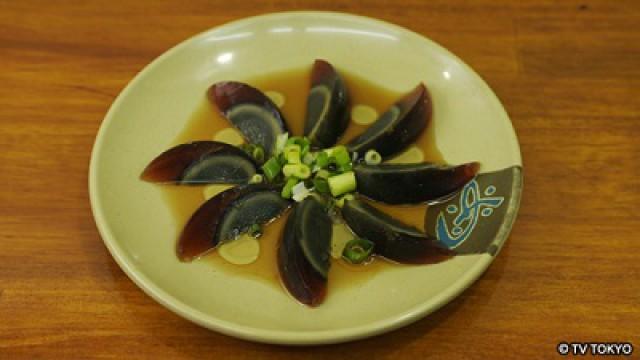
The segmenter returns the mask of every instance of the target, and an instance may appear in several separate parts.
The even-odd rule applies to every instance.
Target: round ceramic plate
[[[521,191],[521,161],[518,142],[508,116],[496,96],[479,76],[453,54],[424,37],[389,23],[347,14],[316,12],[291,12],[254,17],[223,25],[189,39],[162,55],[139,73],[114,102],[101,127],[93,151],[90,169],[90,195],[95,220],[107,247],[124,272],[150,296],[174,312],[205,327],[236,337],[263,342],[289,344],[313,344],[341,342],[371,336],[406,325],[432,312],[458,295],[481,275],[495,257],[508,235],[517,212]],[[215,270],[206,262],[180,263],[176,257],[174,247],[177,231],[174,219],[158,187],[139,180],[139,175],[148,162],[167,148],[200,103],[207,88],[219,80],[240,79],[295,68],[309,67],[315,58],[325,58],[338,67],[394,91],[405,92],[421,81],[426,84],[433,98],[435,135],[437,146],[448,163],[482,162],[481,174],[453,199],[428,211],[427,231],[448,246],[466,255],[435,265],[392,267],[353,287],[342,288],[330,294],[320,307],[311,309],[295,302],[284,290],[254,279]]]

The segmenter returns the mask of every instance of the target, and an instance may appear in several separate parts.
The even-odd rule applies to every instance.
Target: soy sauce
[[[284,96],[285,102],[281,109],[292,135],[302,135],[306,108],[306,97],[309,89],[310,69],[305,68],[270,74],[255,78],[236,80],[245,82],[263,91],[276,91]],[[222,271],[258,279],[274,286],[281,287],[276,260],[276,251],[288,214],[286,213],[266,227],[260,239],[260,254],[256,262],[246,265],[234,265],[224,260],[214,251],[195,261],[205,261],[211,264],[215,271]],[[193,113],[185,127],[167,147],[197,140],[212,140],[217,132],[230,126],[227,120],[220,115],[215,107],[207,102],[203,93],[202,103]],[[381,114],[404,94],[390,91],[354,75],[340,72],[348,88],[352,106],[358,104],[368,105]],[[354,266],[340,260],[333,259],[329,274],[328,289],[329,294],[338,288],[351,286],[355,283],[365,282],[374,277],[376,273],[392,266],[406,266],[391,263],[381,259],[375,258],[366,265]],[[161,187],[167,204],[172,210],[175,220],[176,235],[171,238],[176,241],[181,230],[196,209],[205,201],[202,187],[168,187]],[[373,203],[371,204],[406,223],[423,230],[426,205],[402,207]],[[442,157],[435,145],[433,122],[415,143],[423,152],[425,161],[442,163]],[[352,121],[338,143],[345,143],[366,129],[366,126],[357,124]]]

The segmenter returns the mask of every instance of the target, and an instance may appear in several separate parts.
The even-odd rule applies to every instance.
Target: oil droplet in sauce
[[[236,239],[220,245],[217,250],[220,256],[228,262],[237,265],[246,265],[255,262],[259,256],[260,252],[260,242],[255,238],[247,234],[243,234]]]
[[[211,184],[213,185],[208,185],[204,187],[203,194],[204,199],[207,200],[228,189],[232,187],[232,185],[220,184]]]
[[[279,108],[282,108],[284,105],[286,100],[284,96],[280,92],[269,90],[264,92],[267,97]]]
[[[351,112],[351,120],[356,123],[360,125],[369,125],[373,123],[378,117],[378,113],[375,109],[367,105],[357,104],[352,107]]]
[[[216,250],[204,256],[202,260],[209,262],[218,269],[248,277],[265,281],[276,286],[280,286],[280,282],[277,264],[277,248],[280,237],[284,229],[289,210],[267,225],[263,227],[263,234],[258,239],[260,250],[255,261],[248,264],[240,265],[227,262]]]
[[[397,156],[387,161],[387,163],[395,163],[400,164],[415,163],[424,162],[424,153],[421,149],[416,146],[412,146]]]
[[[237,146],[243,144],[244,140],[240,132],[233,128],[225,128],[215,133],[213,140],[226,143]]]
[[[311,67],[246,79],[238,79],[272,95],[272,99],[280,108],[292,135],[302,135],[306,110],[306,97],[309,90]],[[288,216],[288,211],[263,228],[263,234],[258,240],[260,250],[255,261],[244,265],[233,264],[223,259],[216,250],[196,261],[205,261],[211,263],[217,269],[264,281],[278,287],[280,283],[277,264],[277,247]],[[162,186],[163,193],[175,217],[176,229],[176,238],[193,213],[205,200],[226,188],[218,184],[206,187],[190,186]],[[230,133],[235,130],[203,96],[203,102],[194,113],[181,133],[177,135],[172,145],[200,140],[210,140],[218,134]],[[404,266],[376,258],[364,265],[350,265],[338,256],[338,250],[334,248],[328,283],[328,297],[334,290],[370,280],[376,273],[392,266]],[[389,91],[352,74],[340,72],[348,88],[351,104],[363,105],[368,113],[381,114],[404,94]],[[399,156],[402,161],[427,161],[437,163],[443,163],[441,155],[435,145],[433,124],[431,124],[416,141],[415,148],[410,148],[403,154]],[[410,225],[423,230],[426,205],[410,206],[392,206],[370,201],[373,206]],[[340,247],[354,236],[344,224],[336,224],[334,227],[336,246]],[[345,143],[365,130],[368,126],[351,121],[339,143]],[[226,137],[227,142],[234,141]]]

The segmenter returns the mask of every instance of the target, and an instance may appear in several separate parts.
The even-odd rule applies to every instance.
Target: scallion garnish
[[[301,153],[300,146],[295,144],[288,144],[290,145],[286,145],[283,152],[286,162],[290,164],[297,164],[301,163]]]
[[[316,165],[318,165],[318,167],[323,168],[327,167],[329,164],[329,155],[325,152],[319,152],[316,158]]]
[[[344,145],[338,145],[327,149],[316,151],[311,151],[311,143],[308,138],[299,136],[289,137],[288,133],[277,136],[276,143],[276,150],[273,156],[262,165],[264,176],[269,183],[284,183],[280,194],[286,198],[292,198],[299,201],[313,192],[324,194],[331,194],[340,204],[344,203],[344,195],[356,191],[356,179],[353,170],[353,161],[358,158],[356,153],[350,153]],[[264,149],[255,145],[243,145],[240,147],[260,163],[264,160]],[[255,177],[250,180],[250,183],[263,182],[261,178]]]
[[[249,181],[250,184],[255,184],[262,183],[264,179],[262,175],[258,174],[254,174]]]
[[[342,257],[347,261],[353,264],[360,264],[366,261],[371,255],[373,251],[375,243],[363,238],[356,238],[349,241],[345,246],[343,250]]]
[[[289,177],[286,182],[281,192],[281,196],[288,199],[292,197],[292,192],[293,188],[299,181],[300,180],[294,177]]]
[[[314,188],[314,183],[312,179],[310,178],[307,179],[303,181],[305,186],[305,187],[310,189]]]
[[[256,161],[258,164],[262,164],[264,162],[265,158],[265,153],[263,147],[259,145],[256,145],[253,150],[252,152],[252,156]]]
[[[316,176],[313,181],[314,187],[315,190],[320,193],[329,193],[330,191],[327,179],[325,178],[320,177]]]
[[[316,178],[320,178],[327,179],[330,175],[329,171],[322,169],[321,169],[317,171],[315,176]]]
[[[316,156],[314,153],[308,152],[303,156],[302,161],[305,165],[311,166],[314,164],[316,157]]]
[[[287,164],[282,169],[284,176],[288,178],[292,176],[301,179],[308,179],[311,175],[311,169],[307,165],[303,164]]]
[[[308,138],[304,137],[295,136],[288,139],[287,142],[288,145],[294,144],[299,146],[301,151],[301,156],[303,157],[309,152],[310,148],[310,141]]]
[[[345,201],[353,200],[354,198],[355,197],[351,194],[346,194],[335,200],[335,205],[340,208],[342,208],[344,205]]]
[[[286,144],[288,140],[288,136],[289,136],[288,132],[286,133],[284,133],[277,136],[276,141],[276,153],[280,153],[283,151]]]
[[[294,201],[299,202],[303,200],[309,195],[311,194],[311,189],[310,189],[306,187],[304,182],[299,182],[293,187],[292,192],[292,197]]]
[[[356,180],[355,175],[353,171],[349,171],[335,176],[328,177],[328,183],[330,190],[331,194],[336,197],[349,192],[355,191],[356,187]]]
[[[272,157],[267,162],[266,161],[262,167],[263,172],[269,181],[273,181],[279,174],[281,170],[281,166],[277,158],[276,157]]]
[[[368,150],[365,154],[365,163],[368,165],[377,165],[381,163],[382,159],[381,155],[376,151],[374,150]]]
[[[348,152],[345,146],[338,146],[336,147],[335,147],[332,153],[332,157],[335,158],[335,163],[339,166],[344,166],[351,163],[351,157]]]
[[[240,145],[240,147],[245,153],[255,160],[258,164],[262,164],[263,163],[265,159],[264,158],[265,155],[263,147],[259,145],[251,144],[244,144]]]
[[[351,164],[350,162],[343,165],[338,165],[337,168],[339,172],[347,172],[352,170],[353,169],[352,162]]]

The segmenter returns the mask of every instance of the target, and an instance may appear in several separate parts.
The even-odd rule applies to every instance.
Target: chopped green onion
[[[306,187],[304,183],[305,182],[300,182],[294,186],[292,190],[292,197],[294,201],[299,202],[303,200],[308,196],[311,194],[311,190]]]
[[[289,177],[281,192],[281,197],[289,199],[292,195],[292,191],[295,185],[297,185],[299,181],[300,180],[294,177]]]
[[[248,235],[255,238],[259,238],[263,233],[262,226],[259,224],[252,224],[249,229],[248,231]]]
[[[347,261],[353,264],[360,264],[366,261],[371,255],[373,251],[375,243],[363,238],[355,238],[355,239],[348,241],[343,250],[342,257]]]
[[[309,154],[310,146],[310,144],[307,139],[307,143],[302,145],[301,146],[301,154],[303,157]]]
[[[326,167],[329,163],[329,156],[328,154],[324,152],[319,152],[316,158],[316,165],[317,165],[321,168],[322,168]]]
[[[316,156],[314,153],[309,152],[305,154],[302,159],[302,162],[307,165],[310,166],[314,163]]]
[[[290,144],[285,146],[283,153],[285,158],[288,163],[293,164],[297,164],[301,163],[301,157],[300,146],[295,144]]]
[[[272,181],[277,177],[281,170],[281,166],[276,157],[272,157],[266,162],[265,163],[262,167],[263,172],[269,181]]]
[[[311,169],[307,165],[303,164],[288,164],[283,167],[283,173],[286,178],[292,176],[296,177],[300,179],[308,179],[311,175]]]
[[[329,171],[322,169],[318,171],[317,170],[315,177],[317,178],[321,178],[325,179],[329,178],[330,174]]]
[[[340,166],[343,166],[350,163],[351,162],[351,158],[345,146],[338,146],[336,147],[335,147],[332,155],[335,159],[336,164]]]
[[[323,178],[316,176],[313,181],[313,184],[316,191],[320,193],[329,193],[330,191],[329,187],[328,182],[325,178]]]
[[[332,156],[335,149],[335,147],[331,148],[327,148],[322,150],[323,152],[327,154],[327,156]]]
[[[309,139],[305,137],[304,137],[302,142],[299,145],[301,146],[301,150],[302,156],[304,156],[309,153],[311,145],[311,143]]]
[[[331,173],[333,173],[337,171],[338,169],[337,165],[335,163],[335,159],[334,159],[330,157],[330,162],[327,167],[327,170]]]
[[[312,189],[314,187],[314,183],[312,179],[311,178],[307,178],[309,179],[304,180],[304,184],[306,188]]]
[[[259,145],[254,145],[254,148],[251,154],[252,156],[256,161],[256,162],[260,164],[264,162],[265,158],[265,153],[263,147]]]
[[[283,151],[286,144],[287,143],[289,134],[288,133],[285,133],[278,135],[276,139],[276,154],[280,154]]]
[[[287,141],[287,145],[290,145],[294,144],[299,146],[301,151],[301,156],[304,157],[308,152],[310,148],[310,141],[308,138],[304,137],[295,136],[290,138]]]
[[[377,165],[381,163],[382,159],[381,155],[376,151],[372,149],[368,150],[365,154],[365,163],[369,165]]]
[[[353,171],[349,171],[342,174],[330,177],[328,181],[331,193],[335,197],[350,192],[354,191],[356,188],[356,180],[355,175]]]
[[[258,174],[254,174],[249,181],[250,184],[255,184],[262,183],[264,179],[264,178],[262,175]]]
[[[274,157],[268,160],[262,167],[265,176],[269,182],[282,181],[286,182],[281,192],[283,197],[299,201],[314,191],[319,194],[331,193],[334,198],[341,207],[346,199],[352,198],[352,195],[343,196],[356,190],[356,179],[353,170],[353,162],[359,158],[357,153],[350,153],[344,145],[339,145],[315,152],[311,152],[311,141],[305,136],[290,136],[286,133],[278,136],[276,140],[276,151]],[[257,146],[251,145],[245,148],[254,158],[259,159],[261,154],[264,158],[264,149],[257,150]],[[258,182],[258,178],[251,180]]]
[[[243,144],[239,146],[241,150],[242,150],[248,155],[254,159],[257,163],[262,164],[264,161],[265,154],[264,149],[261,145],[249,144]]]
[[[337,207],[342,208],[344,205],[345,201],[353,200],[354,198],[355,197],[351,194],[345,194],[336,200],[335,203]]]
[[[289,140],[286,141],[286,145],[292,145],[297,144],[297,141],[302,138],[298,136],[294,136],[287,139]]]
[[[293,136],[287,140],[287,145],[294,144],[300,145],[302,147],[306,144],[310,144],[310,140],[306,137],[297,136]]]
[[[338,171],[340,171],[342,173],[350,171],[353,169],[352,162],[351,164],[350,162],[343,165],[338,165]]]

